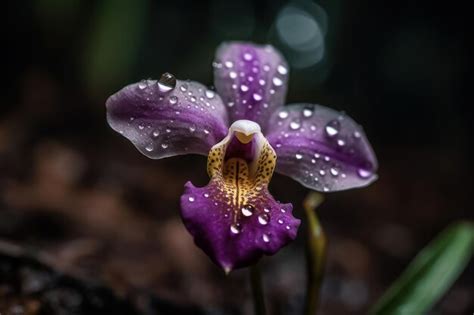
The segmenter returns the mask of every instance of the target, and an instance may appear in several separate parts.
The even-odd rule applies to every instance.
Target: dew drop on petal
[[[196,199],[192,196],[191,196],[188,198],[189,202],[194,202],[195,200]]]
[[[303,155],[298,153],[296,155],[295,153],[295,157],[297,160],[301,160],[303,157]]]
[[[226,61],[224,64],[226,68],[232,68],[234,64],[233,63],[232,61]]]
[[[285,228],[288,230],[292,229],[291,228],[288,224]]]
[[[323,170],[319,170],[319,174],[322,176],[323,176],[327,173]]]
[[[337,143],[339,146],[344,146],[345,145],[345,141],[343,139],[339,139],[338,138]]]
[[[266,208],[262,209],[265,211],[263,212],[269,213],[270,211],[270,210]]]
[[[230,231],[234,234],[239,234],[241,230],[240,225],[236,224],[232,224],[230,227]]]
[[[209,194],[208,193],[204,193],[203,195],[205,198],[209,198]]]
[[[251,216],[254,212],[254,210],[255,210],[253,206],[249,205],[244,205],[241,209],[242,214],[247,217]]]
[[[273,84],[278,87],[283,85],[283,81],[279,78],[278,77],[274,77],[272,80]]]
[[[244,53],[243,55],[243,59],[247,61],[251,61],[253,58],[253,56],[249,53]]]
[[[210,99],[214,98],[215,94],[216,93],[210,90],[206,90],[205,94],[208,99]]]
[[[170,96],[169,100],[170,104],[174,104],[173,105],[177,103],[178,100],[176,96]]]
[[[290,123],[290,127],[292,130],[296,130],[300,128],[301,126],[301,124],[299,122],[295,121],[294,121]]]
[[[240,87],[240,90],[243,92],[247,92],[249,89],[250,88],[246,85],[242,84]]]
[[[154,144],[150,144],[146,146],[145,149],[147,152],[152,152],[154,148],[153,145]]]
[[[231,71],[229,72],[229,76],[232,80],[233,79],[237,78],[237,73],[235,71]]]
[[[262,96],[260,94],[256,93],[253,94],[253,99],[256,101],[260,101],[262,100]]]
[[[160,134],[159,130],[155,130],[152,132],[152,136],[155,137],[155,138],[159,136]]]
[[[339,121],[337,120],[332,120],[326,125],[325,130],[326,134],[331,137],[332,137],[338,134],[339,133],[340,125]]]
[[[278,219],[277,223],[278,221],[278,224],[282,224],[285,222],[281,219]]]
[[[262,236],[262,240],[266,243],[270,242],[270,238],[267,234],[263,234]]]
[[[289,113],[286,111],[280,111],[278,115],[280,119],[284,119],[288,117]]]
[[[139,89],[143,90],[144,89],[147,87],[147,84],[145,80],[143,80],[139,82],[138,85]]]
[[[331,175],[336,176],[338,176],[339,172],[337,168],[334,167],[330,169],[330,171]]]
[[[312,109],[308,108],[304,108],[303,111],[303,116],[307,118],[311,117],[313,114],[313,113]]]
[[[286,67],[282,65],[279,65],[277,68],[278,73],[282,75],[286,75],[288,71]]]
[[[359,131],[355,131],[353,134],[354,138],[358,138],[357,139],[361,137],[361,133]]]
[[[269,221],[269,216],[265,213],[263,213],[258,216],[258,222],[262,225],[267,225]]]
[[[161,147],[164,149],[168,148],[168,144],[164,143],[163,144],[162,142]]]
[[[357,172],[360,177],[366,179],[364,178],[368,178],[372,176],[372,172],[371,171],[366,169],[360,168]]]

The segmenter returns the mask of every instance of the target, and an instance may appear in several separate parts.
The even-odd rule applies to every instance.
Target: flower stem
[[[303,204],[307,220],[307,232],[306,249],[307,271],[307,288],[304,313],[306,315],[314,315],[317,311],[319,300],[319,292],[323,276],[326,254],[326,238],[315,211],[318,206],[324,201],[324,196],[317,192],[310,192],[305,199]]]
[[[266,311],[265,309],[265,305],[263,289],[260,269],[257,264],[250,267],[250,271],[249,271],[253,297],[254,301],[254,311],[255,315],[265,315]]]

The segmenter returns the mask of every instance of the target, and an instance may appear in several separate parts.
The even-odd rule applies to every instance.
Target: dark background
[[[318,212],[329,239],[328,267],[322,294],[322,314],[363,314],[426,243],[451,222],[472,218],[472,156],[469,151],[472,123],[469,79],[472,51],[468,47],[472,17],[467,5],[449,2],[323,1],[182,1],[120,0],[114,1],[40,0],[8,2],[6,13],[6,39],[2,46],[3,93],[0,110],[0,241],[17,244],[47,257],[53,268],[101,282],[121,297],[135,301],[151,296],[178,305],[196,305],[208,311],[225,310],[224,314],[248,314],[252,308],[245,270],[233,272],[228,278],[194,245],[179,219],[179,197],[187,179],[198,185],[206,185],[205,157],[187,156],[155,161],[143,157],[131,144],[110,129],[105,122],[105,99],[126,84],[145,78],[157,78],[167,70],[181,79],[192,79],[212,86],[212,60],[216,46],[227,40],[246,40],[276,45],[290,61],[291,71],[287,102],[312,102],[343,110],[363,125],[379,159],[379,180],[368,188],[329,194]],[[273,314],[291,314],[300,308],[304,292],[304,232],[301,228],[298,240],[262,263],[269,304]],[[311,49],[296,53],[278,27],[278,21],[290,7],[304,13],[317,26]],[[468,314],[473,311],[474,276],[470,265],[432,314]],[[287,178],[276,174],[270,189],[278,199],[294,203],[297,217],[302,218],[301,203],[308,190]],[[21,293],[7,301],[0,286],[0,310],[31,301]],[[286,30],[295,36],[313,33],[295,24]]]

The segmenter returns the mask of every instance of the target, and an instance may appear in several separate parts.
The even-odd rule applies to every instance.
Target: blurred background
[[[237,271],[226,277],[193,243],[179,218],[179,197],[187,180],[197,185],[206,185],[205,157],[189,156],[155,161],[145,158],[125,139],[112,131],[105,122],[105,99],[125,85],[146,78],[156,79],[167,70],[181,79],[191,79],[212,86],[212,64],[215,49],[222,41],[243,40],[274,44],[287,57],[291,70],[287,103],[307,101],[343,110],[363,126],[380,161],[379,180],[365,189],[329,194],[318,213],[329,240],[327,272],[323,284],[321,314],[363,314],[426,243],[451,222],[472,218],[472,168],[469,138],[473,133],[467,82],[473,54],[468,48],[471,11],[459,4],[424,2],[345,1],[339,0],[263,1],[33,0],[8,2],[5,28],[7,39],[3,46],[3,94],[0,112],[0,314],[96,314],[83,308],[106,307],[110,304],[123,305],[114,314],[251,314],[252,306],[246,270]],[[261,262],[271,314],[296,314],[301,308],[305,288],[303,227],[296,242]],[[470,314],[474,308],[474,271],[472,263],[431,314]],[[302,218],[301,202],[308,191],[290,179],[275,175],[270,188],[277,199],[295,204],[297,218]],[[75,278],[64,281],[63,273]]]

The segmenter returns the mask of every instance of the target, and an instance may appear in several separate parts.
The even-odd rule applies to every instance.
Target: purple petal
[[[200,83],[176,80],[176,87],[163,88],[156,80],[144,80],[127,86],[110,97],[106,102],[108,123],[113,129],[127,138],[136,146],[139,151],[148,157],[156,159],[182,154],[194,153],[206,155],[211,147],[225,136],[227,132],[227,113],[220,97]]]
[[[267,139],[276,151],[278,157],[277,172],[289,176],[308,188],[320,191],[336,191],[365,186],[376,180],[377,161],[374,153],[361,127],[346,115],[322,106],[309,104],[297,104],[283,107],[275,112],[270,119],[271,130],[267,133]]]
[[[292,216],[292,204],[281,204],[274,200],[266,188],[261,191],[257,198],[248,200],[250,205],[247,210],[245,204],[240,208],[228,204],[231,202],[223,196],[219,189],[221,184],[216,181],[211,181],[207,186],[200,188],[195,187],[189,181],[185,186],[185,191],[181,198],[182,217],[186,227],[193,236],[196,244],[218,265],[228,272],[236,268],[245,267],[257,261],[263,254],[270,255],[274,254],[282,247],[296,238],[297,231],[300,221]]]
[[[215,64],[215,86],[228,108],[231,121],[246,119],[258,122],[265,132],[269,117],[276,108],[283,105],[287,89],[288,67],[286,62],[279,52],[271,46],[261,46],[248,43],[231,42],[222,44],[217,50]]]
[[[233,123],[229,129],[229,134],[209,151],[208,164],[208,172],[212,180],[206,187],[198,188],[187,182],[185,191],[181,198],[181,214],[186,227],[194,237],[196,244],[204,250],[215,263],[219,265],[227,272],[233,269],[247,266],[257,260],[264,254],[271,255],[296,237],[299,221],[292,216],[292,204],[279,204],[268,192],[268,185],[273,173],[276,162],[275,152],[261,132],[257,123],[246,120],[240,120]]]

